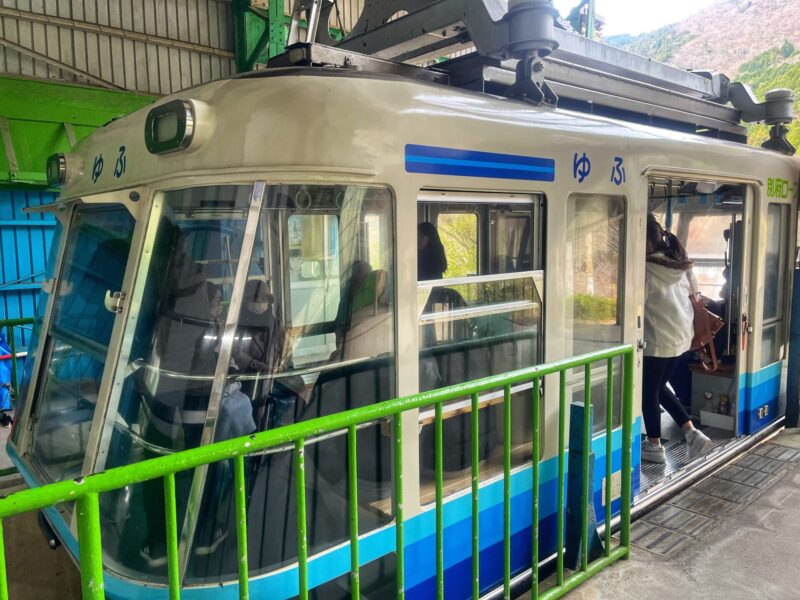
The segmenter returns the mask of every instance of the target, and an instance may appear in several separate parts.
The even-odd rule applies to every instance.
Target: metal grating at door
[[[732,464],[725,467],[676,496],[632,525],[631,542],[637,548],[666,557],[676,557],[685,552],[698,540],[725,526],[724,519],[739,511],[778,483],[788,470],[795,469],[800,461],[800,450],[773,443],[765,443],[755,448]]]

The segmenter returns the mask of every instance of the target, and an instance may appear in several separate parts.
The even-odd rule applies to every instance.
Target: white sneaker
[[[664,464],[666,461],[665,450],[663,446],[659,444],[653,444],[648,440],[644,440],[642,443],[641,457],[642,461],[651,463]]]
[[[688,457],[690,461],[700,456],[708,450],[712,443],[708,437],[700,431],[696,429],[690,429],[685,436],[688,448]]]

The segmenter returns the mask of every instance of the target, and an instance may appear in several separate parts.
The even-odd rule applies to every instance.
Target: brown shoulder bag
[[[706,371],[712,372],[718,369],[718,360],[714,343],[714,336],[721,330],[724,325],[723,319],[708,310],[707,305],[711,301],[697,290],[689,271],[686,271],[691,293],[690,298],[694,314],[693,318],[694,336],[692,340],[690,350],[696,351],[701,363]]]

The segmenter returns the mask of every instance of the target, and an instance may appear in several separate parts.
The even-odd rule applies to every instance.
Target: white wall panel
[[[230,0],[0,0],[0,73],[95,84],[157,94],[167,94],[231,74],[234,70],[232,24]]]

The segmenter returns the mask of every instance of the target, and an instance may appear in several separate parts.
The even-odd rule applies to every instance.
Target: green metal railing
[[[249,598],[247,530],[244,456],[282,445],[295,449],[299,599],[308,599],[308,554],[304,451],[306,443],[333,432],[347,431],[349,480],[349,526],[352,599],[360,598],[356,434],[359,425],[393,419],[394,451],[394,508],[396,543],[396,598],[404,598],[404,544],[402,416],[407,411],[433,406],[435,411],[435,464],[436,582],[437,598],[444,598],[443,479],[443,403],[460,398],[471,397],[472,583],[473,598],[479,598],[479,393],[502,388],[504,392],[504,512],[504,565],[503,578],[505,598],[511,594],[511,386],[532,383],[532,513],[532,598],[550,600],[561,596],[609,564],[628,555],[630,542],[633,352],[632,346],[622,346],[429,392],[421,393],[165,456],[87,476],[19,492],[0,500],[0,600],[8,597],[2,530],[4,518],[74,500],[76,506],[80,567],[84,599],[104,599],[102,549],[98,495],[158,477],[164,480],[169,594],[172,600],[180,597],[179,551],[176,512],[175,473],[233,458],[238,563],[239,597]],[[564,567],[566,416],[568,408],[566,374],[569,369],[584,367],[585,402],[584,447],[590,448],[591,364],[607,362],[606,481],[612,482],[611,447],[613,392],[613,362],[620,356],[622,364],[622,448],[620,544],[611,548],[611,510],[606,510],[605,551],[603,556],[589,563],[587,537],[588,506],[592,499],[589,487],[589,452],[583,452],[582,524],[581,569],[568,575]],[[539,591],[539,498],[540,384],[545,376],[559,374],[557,540],[557,584],[546,591]],[[611,484],[606,485],[606,506],[611,507]]]
[[[19,386],[17,367],[17,357],[16,342],[14,332],[15,327],[20,327],[33,325],[35,319],[31,318],[12,319],[0,320],[0,330],[5,328],[6,332],[6,336],[11,353],[11,387],[14,398],[18,398],[18,384]]]

